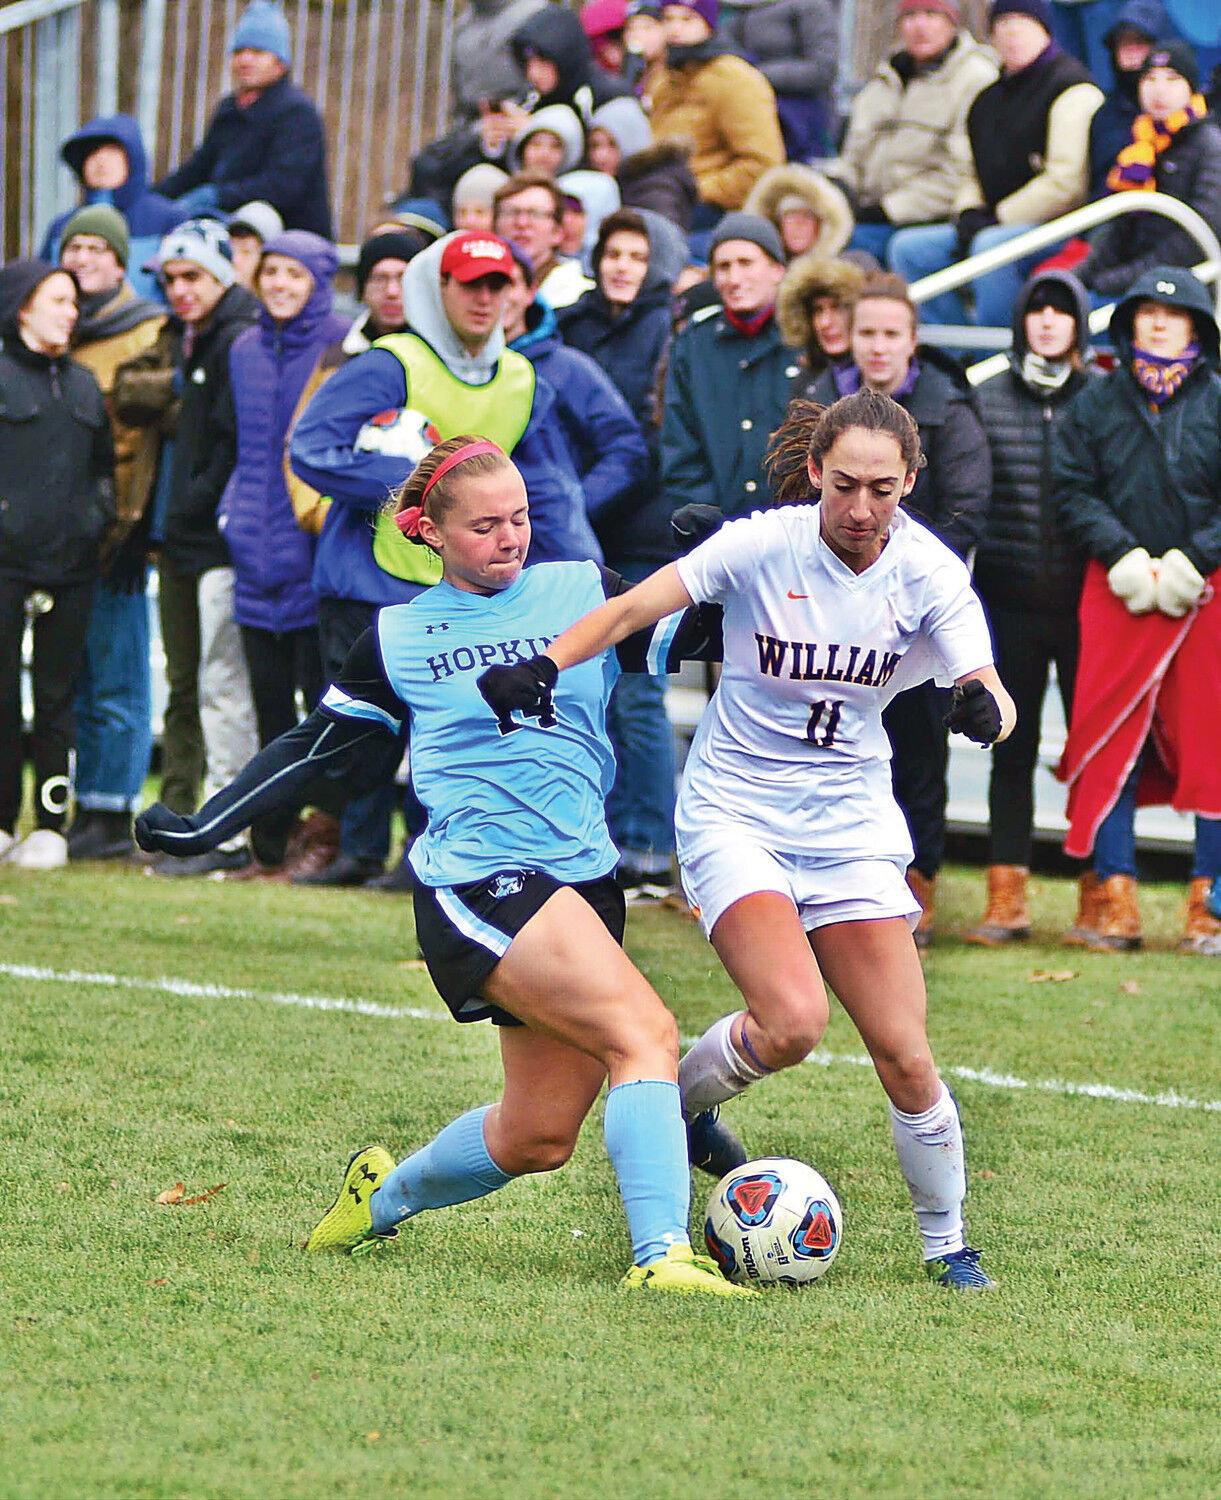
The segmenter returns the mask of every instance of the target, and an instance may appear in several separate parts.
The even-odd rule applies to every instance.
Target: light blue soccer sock
[[[604,1136],[625,1206],[635,1265],[645,1266],[664,1257],[670,1245],[688,1243],[688,1219],[690,1204],[690,1180],[685,1130],[681,1113],[678,1085],[660,1080],[644,1080],[617,1085],[608,1091],[604,1119]]]
[[[399,1163],[373,1194],[369,1203],[374,1232],[388,1234],[397,1224],[421,1212],[473,1200],[496,1191],[513,1179],[492,1160],[484,1141],[483,1123],[491,1104],[468,1111],[445,1127],[430,1143]]]

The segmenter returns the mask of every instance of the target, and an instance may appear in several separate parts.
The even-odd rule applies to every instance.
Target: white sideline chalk
[[[0,963],[0,976],[38,982],[85,984],[155,992],[183,998],[214,998],[251,1000],[310,1010],[343,1012],[393,1020],[402,1019],[429,1021],[450,1020],[448,1013],[419,1007],[393,1006],[373,1001],[259,990],[164,977],[147,979],[102,972],[71,970],[62,972],[42,966]],[[1003,1090],[1040,1092],[1173,1109],[1221,1112],[1221,1100],[1201,1100],[1170,1090],[1154,1094],[1102,1083],[1082,1083],[1056,1079],[1030,1080],[985,1069],[951,1065],[938,1069],[944,1075]],[[873,1066],[866,1054],[835,1054],[819,1048],[805,1060],[814,1066]],[[695,1038],[682,1038],[684,1046]]]

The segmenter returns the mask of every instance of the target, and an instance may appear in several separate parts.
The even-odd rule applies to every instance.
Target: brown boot
[[[1190,882],[1186,908],[1184,932],[1178,946],[1181,952],[1202,954],[1208,956],[1221,956],[1221,921],[1211,915],[1206,906],[1206,899],[1211,883],[1209,877],[1195,877]]]
[[[287,852],[283,868],[286,880],[302,874],[315,874],[329,867],[338,856],[340,844],[340,821],[337,817],[314,809],[305,819]]]
[[[1096,937],[1101,914],[1100,884],[1095,871],[1089,870],[1080,875],[1078,909],[1074,923],[1062,938],[1063,945],[1073,947],[1088,947]]]
[[[934,932],[935,885],[936,877],[930,878],[922,874],[915,866],[910,866],[906,873],[907,884],[922,909],[919,920],[913,934],[916,946],[920,951],[931,947]]]
[[[1118,874],[1100,882],[1098,893],[1101,908],[1096,932],[1086,945],[1095,951],[1132,951],[1141,947],[1142,937],[1140,919],[1136,896],[1136,882],[1133,876]]]
[[[997,947],[1029,937],[1031,929],[1027,901],[1028,868],[1010,865],[990,865],[987,871],[988,900],[985,912],[979,924],[964,934],[964,942],[985,946]]]

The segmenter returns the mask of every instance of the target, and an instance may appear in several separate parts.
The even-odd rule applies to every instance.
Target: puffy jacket
[[[217,188],[220,208],[230,212],[252,200],[267,200],[280,214],[286,228],[304,229],[329,239],[333,233],[327,181],[326,142],[322,119],[314,103],[285,76],[242,109],[232,94],[221,99],[201,142],[189,158],[158,184],[159,191],[173,198],[209,182]]]
[[[113,517],[111,434],[102,394],[92,374],[65,355],[53,358],[31,351],[18,336],[15,311],[54,269],[47,263],[18,260],[0,272],[0,575],[39,588],[84,582],[98,575],[99,539]]]
[[[1174,548],[1182,550],[1205,577],[1221,565],[1221,375],[1217,374],[1219,336],[1207,291],[1192,275],[1168,266],[1143,275],[1116,309],[1109,328],[1121,364],[1081,393],[1056,431],[1053,443],[1053,482],[1060,523],[1073,544],[1109,569],[1129,551],[1142,546],[1155,558]],[[1175,394],[1155,412],[1132,374],[1132,321],[1137,305],[1147,298],[1182,308],[1193,316],[1203,356]]]
[[[285,480],[285,444],[298,401],[324,350],[347,333],[347,321],[332,311],[332,283],[338,261],[332,245],[304,231],[288,231],[268,241],[263,250],[291,257],[309,269],[315,281],[306,305],[296,317],[280,324],[262,307],[257,325],[239,334],[229,350],[229,366],[237,433],[236,462],[220,503],[224,535],[235,569],[235,617],[239,624],[279,633],[311,626],[317,621],[317,600],[311,585],[315,540],[299,527]]]
[[[695,502],[719,506],[727,517],[749,513],[772,503],[762,460],[771,434],[780,426],[787,408],[790,385],[799,368],[796,355],[782,344],[773,318],[757,336],[749,339],[733,327],[718,306],[694,320],[671,345],[661,433],[662,482],[671,509]]]
[[[833,96],[838,53],[837,8],[829,0],[734,0],[721,6],[718,32],[759,69],[774,90],[789,158],[799,160],[824,153],[835,115]]]
[[[1089,132],[1090,187],[1091,197],[1101,197],[1107,192],[1106,177],[1120,150],[1131,142],[1131,128],[1140,111],[1138,95],[1139,70],[1123,72],[1114,67],[1115,82],[1091,120]],[[1160,0],[1126,0],[1102,40],[1114,57],[1115,40],[1121,31],[1128,30],[1143,36],[1149,43],[1174,37],[1175,31]]]
[[[880,205],[890,222],[897,225],[925,224],[950,218],[959,193],[972,177],[971,159],[965,116],[978,93],[996,79],[999,71],[993,55],[962,29],[941,59],[918,71],[905,51],[884,61],[854,99],[840,157],[829,169],[845,183],[859,205]]]
[[[1158,214],[1128,213],[1102,226],[1085,261],[1076,270],[1087,288],[1104,297],[1121,296],[1141,274],[1156,265],[1192,266],[1203,254],[1195,238]],[[1221,234],[1221,129],[1208,117],[1184,127],[1174,137],[1170,146],[1156,157],[1153,179],[1157,190],[1190,205],[1206,220],[1215,233]],[[1137,202],[1139,194],[1127,196]]]
[[[911,392],[894,397],[917,423],[921,445],[927,461],[903,507],[925,524],[959,556],[965,558],[981,534],[991,498],[991,465],[988,444],[959,367],[937,350],[922,347],[917,350],[918,375]],[[814,385],[814,399],[826,405],[859,386],[859,374],[853,365],[843,372],[826,369]]]
[[[557,412],[577,474],[581,477],[588,517],[594,522],[603,510],[644,481],[648,467],[648,453],[639,423],[612,380],[591,358],[574,348],[566,347],[560,336],[553,311],[538,300],[527,312],[527,332],[509,346],[529,359],[537,372],[557,394]]]
[[[758,70],[731,52],[714,38],[697,46],[669,49],[669,64],[653,96],[651,123],[655,142],[680,139],[692,143],[691,166],[703,201],[725,210],[740,209],[750,189],[767,168],[784,162],[785,154],[772,87]]]
[[[1023,289],[1015,308],[1013,349],[1008,370],[975,388],[975,401],[992,455],[992,499],[975,558],[974,582],[985,603],[1025,611],[1075,614],[1080,594],[1083,560],[1061,530],[1052,487],[1052,438],[1078,394],[1097,373],[1091,364],[1074,371],[1057,391],[1041,391],[1027,383],[1020,372],[1026,351],[1025,316],[1033,286],[1053,280],[1069,287],[1078,304],[1078,357],[1087,359],[1089,301],[1075,276],[1052,270],[1034,277]]]
[[[621,161],[616,177],[623,206],[653,211],[685,230],[690,230],[699,202],[699,188],[691,168],[691,148],[689,142],[665,141],[642,149]]]
[[[59,153],[81,184],[83,205],[110,203],[123,215],[130,235],[127,275],[139,295],[152,296],[159,294],[154,274],[143,271],[144,262],[153,255],[165,234],[188,216],[183,210],[149,186],[147,156],[137,121],[124,113],[94,118],[65,140]],[[113,142],[121,146],[128,161],[128,178],[121,187],[113,190],[85,188],[82,175],[84,161],[97,146]],[[62,228],[78,210],[73,208],[57,216],[48,228],[41,251],[41,259],[58,263]]]
[[[176,573],[187,576],[230,564],[230,555],[216,523],[219,502],[236,460],[236,429],[229,375],[229,351],[234,339],[257,319],[258,303],[246,289],[236,284],[225,291],[205,326],[198,332],[189,358],[182,355],[183,323],[170,314],[154,346],[116,371],[110,402],[121,420],[136,426],[152,426],[175,439],[162,547],[164,558]]]

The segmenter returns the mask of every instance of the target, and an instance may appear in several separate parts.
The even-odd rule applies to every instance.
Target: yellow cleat
[[[310,1251],[344,1250],[354,1254],[364,1253],[391,1236],[374,1234],[369,1203],[371,1195],[395,1166],[394,1158],[381,1146],[371,1146],[358,1151],[350,1160],[337,1198],[310,1234],[305,1248]]]
[[[754,1298],[760,1295],[756,1290],[728,1282],[710,1257],[696,1254],[689,1244],[671,1245],[664,1258],[645,1267],[633,1265],[620,1283],[624,1288],[685,1294],[703,1294],[723,1297]]]

